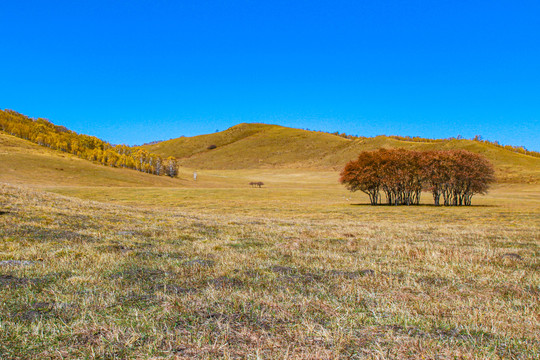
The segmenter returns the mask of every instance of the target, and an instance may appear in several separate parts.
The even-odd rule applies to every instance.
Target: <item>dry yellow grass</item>
[[[0,353],[3,358],[309,358],[537,358],[540,354],[538,246],[540,203],[537,187],[501,187],[469,208],[397,207],[354,205],[364,199],[330,186],[326,191],[317,188],[295,189],[286,187],[257,189],[55,188],[51,190],[101,201],[96,202],[38,192],[24,187],[2,185],[0,195],[2,207],[0,260],[30,260],[31,266],[1,266]]]
[[[97,186],[152,187],[187,187],[196,185],[189,181],[192,177],[192,171],[187,169],[180,169],[180,177],[174,179],[164,176],[156,176],[126,169],[108,167],[79,158],[73,155],[43,147],[22,139],[0,132],[0,181],[16,184],[31,184],[35,186]],[[219,177],[203,177],[197,184],[204,186],[222,186],[223,182]]]
[[[490,144],[467,140],[448,140],[440,142],[420,142],[402,141],[383,136],[365,139],[351,140],[330,134],[283,127],[275,125],[253,124],[240,124],[220,133],[175,139],[144,147],[149,151],[165,156],[174,156],[179,158],[182,165],[190,168],[227,170],[234,169],[262,169],[266,168],[293,169],[341,170],[347,162],[357,157],[358,152],[383,148],[401,148],[418,150],[449,149],[463,149],[483,154],[491,160],[496,168],[496,174],[500,182],[523,183],[540,183],[540,158],[516,153]],[[216,145],[217,148],[209,150],[208,145]]]
[[[193,169],[183,169],[182,180],[173,180],[90,164],[66,168],[80,160],[8,139],[15,145],[4,144],[0,191],[0,359],[164,359],[213,358],[310,359],[351,358],[355,359],[448,358],[537,359],[540,355],[540,275],[539,270],[540,186],[532,184],[497,184],[488,195],[473,198],[474,207],[445,208],[426,205],[409,207],[369,206],[363,194],[351,194],[337,183],[337,172],[290,169],[200,170],[197,182],[191,178]],[[65,168],[39,176],[55,161]],[[250,188],[248,181],[264,181],[264,188]],[[21,166],[19,170],[5,174],[12,166]],[[423,194],[424,203],[430,203],[429,194]],[[36,170],[21,165],[34,163]]]

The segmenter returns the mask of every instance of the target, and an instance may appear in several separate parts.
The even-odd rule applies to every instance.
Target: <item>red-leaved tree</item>
[[[348,162],[341,174],[340,182],[352,191],[361,191],[369,195],[371,205],[381,204],[381,191],[385,194],[387,205],[406,205],[419,204],[421,191],[430,191],[433,196],[435,205],[439,205],[442,197],[444,206],[471,205],[472,195],[486,193],[490,185],[494,180],[494,170],[490,162],[482,155],[463,150],[431,151],[422,152],[400,149],[382,149],[375,151],[363,151],[356,160]]]
[[[381,162],[379,154],[372,152],[361,152],[357,160],[349,162],[341,173],[340,182],[346,186],[350,191],[361,191],[365,193],[369,196],[371,204],[376,205],[380,200],[380,192],[382,180]]]

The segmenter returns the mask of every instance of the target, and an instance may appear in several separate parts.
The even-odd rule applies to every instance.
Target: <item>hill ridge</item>
[[[540,158],[515,152],[498,145],[489,142],[465,139],[432,139],[412,138],[380,135],[373,137],[350,137],[317,131],[300,129],[271,124],[253,123],[242,123],[217,133],[172,139],[161,143],[142,147],[147,150],[162,156],[175,156],[182,167],[219,170],[281,168],[288,169],[342,170],[345,163],[357,157],[358,152],[383,148],[402,148],[416,150],[463,149],[486,155],[494,164],[497,169],[497,178],[504,182],[540,182],[540,162]]]
[[[462,149],[486,155],[496,165],[498,182],[513,182],[540,183],[540,158],[526,153],[517,152],[515,147],[507,148],[492,142],[462,139],[428,139],[380,135],[370,138],[287,127],[275,124],[255,123],[241,123],[220,132],[189,137],[183,137],[137,147],[125,147],[127,151],[132,152],[143,149],[164,158],[174,156],[186,172],[194,169],[215,170],[288,169],[338,171],[342,169],[347,162],[357,157],[361,151],[372,150],[383,148],[401,148],[413,150]],[[6,111],[0,114],[8,115],[2,126],[9,126],[10,117],[15,115],[30,123],[34,121],[41,126],[49,127],[59,134],[68,134],[79,135],[63,127],[54,125],[46,120],[34,120],[14,112]],[[82,139],[89,138],[100,145],[103,141],[83,134]],[[19,143],[14,148],[24,146]],[[93,150],[101,154],[105,151]],[[44,150],[50,147],[41,146]],[[57,144],[56,148],[63,148]]]

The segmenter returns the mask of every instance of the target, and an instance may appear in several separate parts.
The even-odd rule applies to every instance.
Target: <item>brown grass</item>
[[[340,171],[348,161],[356,158],[361,151],[383,148],[402,148],[412,150],[438,150],[463,149],[485,155],[495,166],[499,182],[540,184],[540,158],[516,153],[491,144],[468,140],[448,140],[433,142],[423,142],[403,141],[384,136],[362,139],[351,140],[325,133],[289,128],[275,125],[253,124],[241,124],[218,133],[192,137],[184,137],[146,146],[147,150],[160,155],[179,157],[181,165],[191,168],[228,170],[233,169],[311,169]],[[210,150],[206,147],[213,143],[218,147]]]
[[[0,137],[0,179],[5,182],[0,185],[0,359],[167,359],[210,358],[313,359],[346,358],[400,359],[405,358],[443,359],[448,358],[537,359],[540,355],[540,278],[539,273],[540,187],[533,184],[498,184],[487,196],[473,197],[473,207],[449,208],[429,206],[429,194],[423,194],[424,205],[411,207],[368,206],[363,194],[351,194],[337,183],[337,172],[290,169],[199,170],[198,180],[193,182],[191,169],[183,169],[181,180],[174,180],[91,164],[8,137]],[[263,180],[265,188],[250,188],[249,181]]]
[[[324,191],[276,188],[232,190],[222,189],[121,189],[115,205],[38,192],[24,187],[2,185],[0,195],[2,207],[0,260],[30,260],[33,266],[1,266],[0,353],[3,358],[378,358],[537,358],[540,354],[538,246],[540,203],[537,190],[501,188],[477,202],[481,206],[459,209],[425,206],[406,208],[353,205],[366,199],[336,199],[339,189]],[[71,195],[93,198],[89,189],[71,189]],[[112,196],[113,190],[101,189]]]

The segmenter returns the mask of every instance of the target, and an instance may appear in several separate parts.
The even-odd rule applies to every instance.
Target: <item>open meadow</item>
[[[335,360],[540,360],[540,1],[10,1],[1,1],[0,112],[0,360]]]
[[[195,358],[310,359],[353,358],[500,358],[533,359],[540,357],[540,279],[539,266],[540,222],[540,186],[532,184],[497,184],[487,196],[474,196],[472,207],[434,207],[429,194],[423,194],[423,206],[369,206],[367,196],[347,191],[337,183],[337,172],[281,170],[200,170],[197,183],[190,178],[192,170],[184,169],[178,182],[182,187],[131,186],[107,187],[89,184],[45,183],[14,185],[3,182],[0,194],[0,359],[42,358],[61,359]],[[264,181],[263,188],[250,188],[248,181]]]

